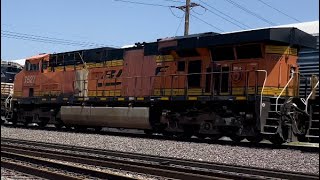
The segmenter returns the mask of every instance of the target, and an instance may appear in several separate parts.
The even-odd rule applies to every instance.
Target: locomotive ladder
[[[263,127],[263,134],[275,137],[275,138],[279,137],[278,135],[282,136],[282,132],[281,127],[283,123],[281,119],[282,113],[293,113],[291,112],[281,112],[281,107],[285,104],[293,101],[293,97],[289,98],[281,97],[283,93],[286,89],[294,77],[295,73],[291,73],[291,77],[285,86],[277,97],[269,97],[270,103],[268,114],[265,123]],[[293,103],[293,106],[304,111],[306,115],[309,115],[309,125],[306,126],[307,131],[305,137],[311,141],[318,142],[319,140],[319,104],[314,103],[310,106],[308,102],[315,90],[319,85],[319,79],[312,88],[310,93],[306,99],[300,97],[301,103],[297,104]],[[288,134],[288,139],[295,140],[293,136],[290,135],[292,131],[290,127]],[[291,125],[292,122],[286,122],[286,125],[292,126]],[[301,104],[301,107],[296,106]]]
[[[310,107],[310,115],[309,124],[309,128],[307,132],[306,137],[313,141],[319,142],[319,114],[320,110],[319,108],[319,104],[312,104]],[[312,89],[309,95],[306,100],[301,99],[304,104],[306,105],[305,110],[307,112],[308,105],[308,101],[313,93],[315,93],[316,88],[319,86],[319,79]]]
[[[310,139],[310,140],[315,142],[319,142],[319,109],[319,104],[315,104],[310,106],[310,113],[309,128],[307,132],[306,137]]]
[[[274,135],[276,134],[278,129],[280,116],[280,112],[278,111],[283,104],[285,103],[285,99],[284,98],[270,97],[270,108],[268,112],[268,116],[267,116],[265,124],[263,127],[263,134],[268,135]]]
[[[283,93],[289,85],[292,80],[293,80],[294,76],[295,73],[293,71],[289,80],[285,86],[282,90],[277,97],[270,97],[270,108],[268,112],[268,116],[267,116],[265,124],[263,127],[263,131],[262,133],[266,135],[273,135],[277,134],[278,129],[279,125],[280,114],[280,110],[281,106],[285,103],[285,98],[281,97]]]

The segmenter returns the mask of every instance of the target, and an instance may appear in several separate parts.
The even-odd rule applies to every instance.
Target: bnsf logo
[[[35,75],[31,75],[29,76],[25,76],[24,80],[24,84],[34,84],[36,77]]]

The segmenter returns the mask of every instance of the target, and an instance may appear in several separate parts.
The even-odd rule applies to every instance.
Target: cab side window
[[[46,71],[48,67],[48,63],[50,62],[46,61],[42,61],[41,65],[42,64],[41,71],[42,73],[45,69]]]
[[[30,71],[31,69],[31,65],[29,61],[26,61],[25,64],[25,69],[26,71]]]
[[[26,71],[39,71],[39,63],[35,64],[32,64],[28,61],[26,61],[25,66]]]

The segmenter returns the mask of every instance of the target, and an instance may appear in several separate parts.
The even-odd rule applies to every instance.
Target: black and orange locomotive
[[[141,129],[148,133],[158,132],[170,136],[178,136],[189,137],[193,135],[203,138],[208,137],[215,139],[228,135],[233,141],[239,141],[245,138],[253,142],[260,142],[264,137],[275,143],[282,143],[286,141],[318,140],[319,121],[315,115],[314,92],[318,85],[316,79],[307,97],[299,97],[299,83],[301,78],[297,64],[298,52],[301,47],[315,47],[316,39],[312,36],[295,28],[270,28],[255,30],[222,34],[206,33],[187,36],[162,39],[149,43],[137,43],[134,47],[124,48],[102,48],[74,51],[55,54],[42,54],[26,59],[25,68],[16,76],[11,108],[11,116],[9,120],[13,123],[37,123],[41,127],[51,123],[58,127],[73,127],[77,129],[90,128],[100,129],[105,127]]]

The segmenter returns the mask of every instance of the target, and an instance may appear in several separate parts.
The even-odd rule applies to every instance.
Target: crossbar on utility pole
[[[185,21],[184,36],[187,36],[189,33],[189,21],[190,9],[193,7],[199,6],[199,4],[195,3],[191,3],[190,0],[186,0],[186,5],[184,6],[178,6],[174,8],[177,8],[185,12]]]

